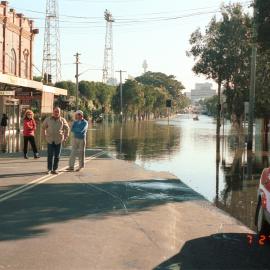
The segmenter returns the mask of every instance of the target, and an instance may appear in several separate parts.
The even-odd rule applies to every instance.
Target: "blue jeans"
[[[58,169],[58,167],[61,151],[61,142],[60,144],[56,144],[53,142],[52,144],[48,144],[48,153],[47,160],[48,170],[52,171],[52,170],[54,171]]]

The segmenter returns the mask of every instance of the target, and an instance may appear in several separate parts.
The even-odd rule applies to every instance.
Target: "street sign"
[[[15,95],[15,91],[0,91],[0,96],[14,96]]]

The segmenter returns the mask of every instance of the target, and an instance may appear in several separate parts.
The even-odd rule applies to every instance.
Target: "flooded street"
[[[216,124],[213,118],[201,115],[199,121],[193,121],[192,116],[182,115],[169,121],[165,120],[154,122],[130,122],[123,124],[96,124],[90,127],[88,134],[87,143],[87,148],[101,148],[107,150],[114,158],[132,161],[145,168],[156,171],[167,171],[175,175],[186,184],[225,211],[254,230],[254,215],[256,206],[257,186],[262,169],[269,164],[267,153],[263,156],[259,151],[248,160],[246,152],[243,147],[243,138],[239,137],[237,131],[232,128],[229,122],[221,130],[221,164],[216,164]],[[10,142],[9,152],[18,151],[22,146],[22,139],[16,136],[6,141],[5,148]],[[69,148],[69,142],[64,146]],[[41,140],[37,137],[39,144]]]
[[[224,126],[224,135],[221,136],[221,161],[219,165],[216,164],[216,124],[213,118],[205,116],[200,116],[200,121],[193,121],[191,116],[186,115],[182,115],[170,121],[169,126],[167,121],[132,123],[128,123],[122,126],[118,125],[104,126],[95,126],[89,134],[88,143],[89,147],[97,147],[106,148],[117,158],[134,161],[139,165],[147,169],[158,171],[166,171],[171,172],[196,191],[225,211],[242,222],[249,227],[254,229],[254,218],[257,199],[257,187],[261,172],[264,166],[268,166],[268,158],[259,152],[252,156],[252,164],[247,164],[247,154],[243,147],[243,138],[239,137],[237,131],[232,128],[229,122]]]

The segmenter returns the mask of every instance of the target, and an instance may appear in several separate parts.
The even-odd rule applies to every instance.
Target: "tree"
[[[270,119],[270,98],[269,94],[270,80],[270,50],[259,50],[257,61],[257,77],[256,86],[255,107],[255,113],[256,117],[260,118],[264,118],[265,120]]]
[[[42,78],[43,80],[42,76],[34,76],[33,79],[35,81],[42,82]]]
[[[177,110],[183,109],[183,105],[184,107],[187,103],[187,100],[185,96],[184,96],[182,92],[185,88],[181,82],[177,80],[176,80],[175,76],[171,75],[167,75],[163,73],[159,72],[147,72],[142,75],[134,79],[145,86],[149,86],[153,87],[157,89],[158,88],[159,90],[155,92],[152,91],[155,100],[154,104],[159,104],[160,111],[164,111],[163,110],[165,106],[165,102],[163,98],[172,99],[173,101],[173,107]],[[164,104],[160,104],[161,100],[164,101]],[[159,112],[158,108],[155,108],[156,113],[158,110]],[[158,99],[159,101],[156,100]]]
[[[182,84],[181,82],[177,81],[173,75],[169,75],[169,76],[163,73],[159,72],[151,72],[149,71],[140,76],[134,79],[138,82],[144,85],[146,85],[163,88],[170,94],[172,98],[177,99],[180,97],[182,92],[185,88]]]
[[[159,87],[155,88],[156,92],[156,97],[154,105],[154,109],[155,117],[160,117],[164,112],[165,114],[166,106],[166,101],[169,97],[169,95],[167,91],[163,88],[157,88]]]
[[[116,87],[112,86],[102,83],[95,83],[96,91],[96,98],[99,104],[101,105],[105,112],[109,112],[112,98],[115,93],[116,89]]]
[[[210,116],[216,117],[217,115],[217,111],[218,97],[216,94],[215,96],[208,98],[205,99],[199,102],[203,107],[205,107],[207,114]]]
[[[145,117],[150,118],[150,112],[151,114],[154,110],[154,106],[157,98],[156,92],[157,94],[157,91],[155,87],[150,85],[144,85],[142,90],[144,93],[144,113]]]
[[[240,4],[232,4],[221,8],[222,17],[219,21],[215,16],[211,21],[203,35],[199,29],[191,35],[190,43],[192,47],[188,53],[189,56],[193,56],[196,62],[192,70],[197,74],[204,74],[208,79],[212,79],[216,81],[218,85],[217,125],[217,162],[220,158],[220,138],[221,114],[221,87],[224,82],[226,90],[225,94],[231,99],[227,101],[231,108],[231,110],[240,109],[236,114],[240,123],[243,113],[243,104],[249,84],[250,58],[251,53],[250,38],[251,20],[248,14],[245,14]]]
[[[62,89],[66,89],[68,93],[68,96],[76,96],[76,84],[69,80],[70,81],[62,81],[55,83],[55,87],[62,88]]]
[[[139,115],[143,106],[144,102],[144,94],[142,90],[142,87],[137,81],[133,80],[127,80],[123,85],[123,112],[126,117],[130,116],[134,117],[135,115]],[[116,93],[113,99],[113,107],[114,111],[119,113],[120,111],[120,86],[117,87]]]
[[[262,49],[269,49],[270,47],[270,2],[265,0],[256,0],[257,13],[256,16],[256,21],[258,32],[258,42]]]
[[[88,100],[95,100],[96,96],[96,86],[94,82],[86,81],[80,81],[79,84],[79,90],[80,94]]]
[[[190,44],[192,45],[191,49],[188,53],[189,56],[193,56],[196,62],[192,70],[197,74],[203,74],[209,79],[215,80],[218,84],[218,105],[218,116],[220,113],[220,96],[222,83],[224,85],[227,91],[225,93],[229,99],[232,113],[235,108],[239,108],[236,103],[243,103],[246,98],[246,94],[249,87],[250,58],[251,52],[250,40],[251,34],[251,19],[249,15],[244,13],[240,4],[234,4],[222,7],[222,18],[218,21],[214,16],[203,35],[199,29],[191,35]],[[243,113],[243,106],[242,109],[238,114],[238,118],[240,119]]]

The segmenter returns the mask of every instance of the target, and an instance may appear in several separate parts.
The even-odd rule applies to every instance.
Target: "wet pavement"
[[[257,189],[262,168],[269,166],[269,152],[263,151],[260,139],[256,135],[255,152],[250,154],[251,162],[245,149],[243,134],[228,122],[221,129],[221,162],[216,165],[216,124],[213,118],[201,115],[199,121],[193,121],[192,116],[182,115],[170,120],[169,126],[167,120],[154,122],[129,122],[122,125],[116,123],[98,124],[90,127],[87,140],[88,147],[104,149],[116,158],[133,161],[147,169],[158,171],[167,171],[172,173],[207,199],[254,230],[254,219],[257,200]],[[5,145],[2,144],[2,150],[17,151],[22,148],[22,138],[15,133],[12,137],[6,140]],[[44,150],[46,146],[37,134],[37,142]],[[65,145],[68,147],[70,141]]]
[[[0,178],[0,269],[25,270],[48,269],[79,270],[98,269],[118,270],[135,269],[269,269],[269,259],[270,245],[265,242],[261,245],[253,232],[222,211],[219,210],[173,175],[166,172],[156,172],[145,170],[132,162],[117,160],[100,150],[88,150],[88,160],[86,169],[78,173],[72,173],[61,171],[59,175],[54,177],[43,175],[46,162],[44,157],[38,160],[23,160],[16,155],[0,158],[0,169],[5,177]],[[69,154],[68,149],[63,152],[61,168],[65,168]],[[25,171],[37,173],[36,176],[24,174]],[[16,173],[8,168],[16,165]],[[33,178],[37,181],[33,187]]]

